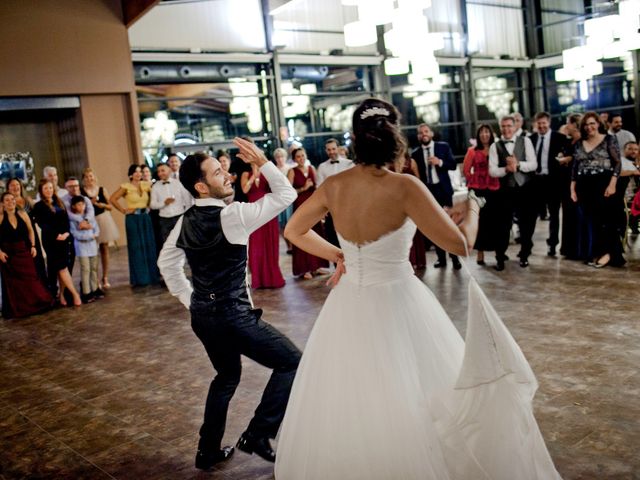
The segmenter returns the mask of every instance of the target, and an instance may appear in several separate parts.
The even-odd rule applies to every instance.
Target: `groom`
[[[276,458],[268,439],[275,437],[283,417],[301,353],[291,341],[272,326],[261,319],[262,311],[253,307],[246,280],[247,242],[251,233],[276,216],[295,200],[297,194],[288,181],[253,143],[237,138],[234,143],[240,148],[239,158],[258,167],[269,183],[272,192],[255,203],[233,203],[227,206],[223,199],[233,194],[230,178],[216,159],[202,152],[189,155],[181,165],[179,177],[184,186],[195,198],[195,205],[184,213],[167,239],[159,256],[158,265],[168,288],[190,310],[192,328],[203,344],[217,374],[210,385],[195,463],[197,468],[205,470],[230,457],[234,450],[231,446],[221,447],[229,402],[240,380],[242,354],[273,370],[253,418],[237,443],[238,448],[248,453],[255,453],[272,463]],[[193,288],[184,274],[185,257],[192,271]]]

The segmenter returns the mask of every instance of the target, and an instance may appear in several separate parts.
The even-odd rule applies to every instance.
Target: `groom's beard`
[[[431,139],[427,140],[429,141],[421,140],[421,145],[428,147],[431,143],[432,140]]]

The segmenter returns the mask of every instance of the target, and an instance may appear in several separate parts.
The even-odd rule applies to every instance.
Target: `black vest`
[[[532,175],[529,173],[525,173],[517,170],[515,173],[508,172],[505,176],[500,178],[501,187],[506,188],[511,188],[524,185],[531,179]],[[513,152],[513,156],[519,161],[521,162],[526,158],[525,147],[525,135],[521,136],[515,137],[515,143]],[[498,157],[498,166],[502,168],[506,167],[506,159],[509,155],[508,151],[503,140],[498,140],[496,143],[496,150]]]
[[[231,244],[226,238],[221,228],[220,214],[223,207],[215,206],[206,206],[202,207],[194,206],[185,212],[180,234],[175,245],[184,251],[192,273],[193,295],[198,298],[220,301],[239,300],[243,303],[250,304],[246,282],[247,246]]]

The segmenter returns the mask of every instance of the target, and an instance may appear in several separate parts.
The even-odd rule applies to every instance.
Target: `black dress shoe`
[[[271,446],[268,437],[257,438],[248,432],[244,432],[241,436],[236,445],[238,449],[250,454],[255,453],[264,459],[270,462],[275,462],[276,455]]]
[[[484,260],[477,260],[477,265],[481,266],[485,266],[486,264]]]
[[[433,266],[435,268],[445,268],[446,266],[446,262],[437,261]]]
[[[551,257],[555,257],[556,255],[556,250],[554,246],[549,246],[548,250],[547,255]]]
[[[502,271],[505,269],[505,265],[504,261],[500,260],[499,259],[494,267],[494,269],[497,271]]]
[[[214,465],[218,463],[226,460],[232,456],[234,452],[234,448],[231,446],[224,446],[221,450],[215,451],[211,453],[198,450],[195,460],[195,465],[197,469],[204,470],[208,470]]]
[[[521,258],[519,263],[520,267],[525,268],[529,266],[529,263],[526,257],[522,257],[524,258]]]
[[[453,268],[456,270],[460,270],[462,267],[461,263],[458,258],[453,258],[452,260]]]

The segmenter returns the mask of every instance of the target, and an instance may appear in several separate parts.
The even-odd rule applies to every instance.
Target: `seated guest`
[[[260,288],[282,288],[285,284],[279,265],[279,233],[278,218],[275,217],[250,234],[248,249],[248,263],[251,274],[251,287],[255,289]],[[243,172],[241,178],[241,188],[248,198],[249,202],[256,202],[271,192],[267,180],[256,165],[252,165],[252,172]]]
[[[96,240],[99,234],[99,228],[95,218],[90,220],[85,217],[86,211],[86,204],[83,196],[74,196],[71,200],[71,209],[75,214],[91,224],[92,229],[79,229],[80,222],[76,220],[70,219],[70,230],[74,238],[74,245],[76,257],[80,259],[82,293],[81,297],[84,303],[89,303],[98,298],[104,297],[104,292],[99,289],[98,280],[98,245]]]
[[[125,216],[125,223],[127,238],[127,247],[129,264],[130,282],[131,286],[141,286],[159,283],[159,272],[156,262],[156,246],[151,219],[148,213],[150,198],[151,184],[143,181],[140,165],[132,164],[128,170],[129,182],[121,184],[118,190],[112,194],[109,200],[112,205]],[[126,208],[123,208],[119,201],[123,197],[126,203]]]
[[[48,310],[55,301],[38,274],[34,260],[36,256],[35,233],[29,217],[24,210],[16,210],[16,198],[11,192],[6,192],[2,194],[2,208],[0,212],[0,270],[2,277],[2,315],[7,319],[26,316]]]
[[[69,228],[69,218],[62,202],[54,192],[54,185],[49,181],[43,178],[40,182],[38,190],[41,200],[36,203],[33,209],[33,215],[42,232],[42,241],[47,257],[47,268],[50,280],[52,272],[56,276],[60,286],[59,301],[62,306],[66,306],[67,302],[64,295],[65,289],[69,290],[73,299],[74,306],[83,305],[80,296],[74,287],[69,269],[72,257],[73,247],[72,239]],[[57,291],[57,287],[55,283],[49,285],[52,292]]]

